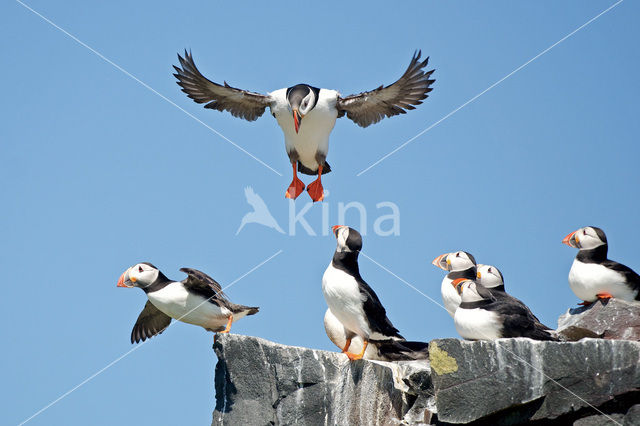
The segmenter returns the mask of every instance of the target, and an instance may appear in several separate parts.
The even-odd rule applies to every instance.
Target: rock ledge
[[[429,346],[430,360],[393,363],[362,360],[350,363],[343,354],[277,344],[260,338],[236,335],[221,335],[214,346],[218,359],[215,378],[216,404],[212,424],[253,425],[286,424],[331,425],[448,424],[506,425],[525,424],[591,425],[640,424],[640,342],[618,340],[584,339],[578,342],[537,342],[527,339],[502,339],[491,342],[467,342],[454,339],[433,340]]]

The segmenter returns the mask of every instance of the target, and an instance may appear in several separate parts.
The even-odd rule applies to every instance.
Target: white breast
[[[328,308],[324,318],[324,324],[326,333],[329,338],[338,348],[342,350],[346,343],[346,336],[344,328],[342,324]],[[362,352],[363,344],[363,339],[359,336],[354,336],[348,351],[352,353],[358,354]],[[377,347],[371,343],[367,347],[363,358],[377,360],[379,359]]]
[[[454,321],[457,331],[461,337],[471,340],[493,340],[501,337],[502,325],[497,314],[493,312],[484,310],[479,308],[469,309],[458,308],[455,312]]]
[[[454,317],[456,311],[461,302],[461,297],[451,283],[453,283],[451,279],[445,276],[441,284],[441,293],[443,301],[444,306],[449,314]]]
[[[326,156],[328,154],[329,136],[334,127],[338,113],[336,107],[338,92],[326,89],[320,89],[318,101],[316,105],[302,120],[298,133],[295,132],[293,117],[286,98],[286,89],[280,89],[269,94],[275,101],[271,109],[284,133],[285,137],[285,145],[288,153],[294,149],[298,152],[301,163],[310,169],[316,170],[318,166],[315,156],[319,152]]]
[[[336,268],[330,263],[323,276],[322,283],[323,294],[330,310],[346,329],[366,339],[370,336],[371,332],[363,310],[363,296],[359,290],[358,284],[355,278],[343,271]]]
[[[168,316],[180,321],[201,326],[207,329],[214,330],[226,325],[227,319],[231,312],[225,308],[221,308],[202,297],[188,292],[181,282],[173,282],[162,289],[154,292],[148,293],[147,295],[152,304]]]
[[[619,298],[624,300],[633,301],[637,293],[627,286],[624,281],[624,277],[617,272],[596,263],[584,263],[575,259],[569,273],[569,283],[570,287],[577,297],[585,301],[591,302],[597,299],[596,294],[605,292],[610,294],[615,298]]]

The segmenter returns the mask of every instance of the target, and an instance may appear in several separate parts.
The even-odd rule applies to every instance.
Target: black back
[[[608,259],[608,246],[603,231],[595,227],[591,227],[595,229],[599,237],[606,243],[593,249],[580,249],[576,257],[577,260],[583,263],[589,263],[600,264],[607,268],[615,271],[622,275],[625,282],[633,289],[637,291],[635,299],[640,301],[640,275],[627,266],[615,261]]]
[[[334,267],[343,271],[352,276],[358,284],[359,289],[364,298],[363,305],[363,309],[372,331],[391,337],[404,338],[399,334],[399,330],[395,328],[386,315],[386,311],[375,292],[363,279],[360,274],[357,260],[359,252],[359,248],[358,251],[344,252],[335,251],[332,263]],[[350,247],[362,247],[361,237],[359,233],[352,233],[356,230],[351,229],[346,243]]]

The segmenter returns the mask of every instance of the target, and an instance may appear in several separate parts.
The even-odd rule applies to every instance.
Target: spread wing
[[[233,116],[245,119],[249,121],[254,121],[264,113],[265,109],[271,102],[270,96],[260,94],[231,87],[225,82],[221,85],[211,81],[204,77],[197,68],[190,53],[185,51],[185,57],[178,56],[181,68],[174,66],[177,73],[173,74],[177,79],[177,83],[187,95],[197,103],[206,103],[205,108],[214,109],[220,111],[229,111]]]
[[[203,297],[215,303],[220,302],[226,304],[230,303],[223,292],[219,283],[206,274],[198,270],[190,268],[181,268],[180,271],[184,272],[189,276],[184,280],[182,281],[183,285],[194,293],[198,294]]]
[[[378,122],[384,118],[406,113],[406,110],[412,110],[424,100],[432,89],[430,86],[436,81],[430,78],[435,69],[425,73],[424,68],[428,63],[428,56],[424,61],[420,61],[421,52],[417,51],[414,55],[409,66],[401,78],[389,86],[385,87],[381,86],[374,90],[343,98],[339,97],[337,103],[340,118],[346,113],[347,117],[360,126],[365,127]]]
[[[138,343],[161,333],[168,327],[171,321],[171,318],[159,310],[149,301],[148,301],[140,314],[135,324],[131,334],[131,343]]]

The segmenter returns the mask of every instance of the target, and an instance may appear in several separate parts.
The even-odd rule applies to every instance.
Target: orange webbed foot
[[[214,345],[217,341],[218,335],[221,334],[225,334],[230,332],[231,326],[233,322],[233,315],[232,315],[228,317],[228,320],[225,329],[221,331],[216,332],[214,335]]]
[[[357,360],[362,359],[363,355],[361,354],[355,354],[348,352],[346,352],[347,357],[348,355],[349,360],[353,361]]]
[[[362,359],[365,353],[366,349],[368,345],[368,341],[366,339],[363,343],[363,347],[361,353],[357,354],[355,354],[348,352],[344,353],[348,356],[349,360],[353,361],[357,360]]]
[[[595,296],[599,299],[610,299],[614,297],[609,293],[603,292],[604,293],[599,293]]]
[[[314,203],[315,202],[322,201],[324,198],[324,193],[322,184],[320,179],[319,178],[307,186],[307,190],[310,196]]]
[[[285,197],[291,199],[295,199],[304,191],[305,187],[304,183],[296,176],[292,181],[290,185],[287,189],[285,195]]]
[[[589,306],[595,302],[582,301],[584,302],[582,302],[577,304],[577,305],[582,306]]]

